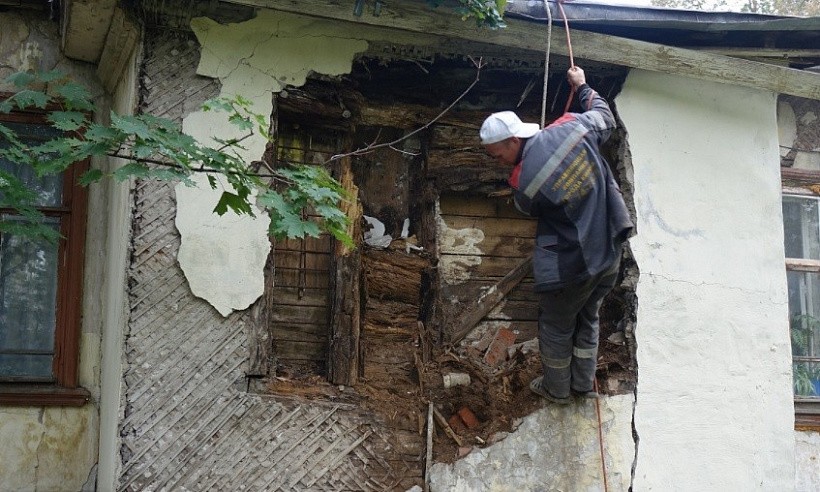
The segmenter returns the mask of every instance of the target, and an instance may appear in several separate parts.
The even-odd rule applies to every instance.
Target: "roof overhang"
[[[820,100],[820,74],[701,51],[606,34],[572,29],[571,36],[574,55],[578,58],[754,88]],[[377,16],[374,11],[356,15],[351,5],[342,5],[336,0],[313,0],[309,2],[296,2],[289,0],[229,0],[232,3],[357,24],[362,24],[509,47],[544,52],[547,40],[546,13],[542,2],[530,0],[525,2],[510,0],[508,6],[507,28],[493,31],[477,28],[470,22],[464,22],[459,15],[449,9],[439,9],[434,12],[424,2],[410,1],[394,1],[381,5]],[[552,29],[551,52],[568,56],[566,36],[562,29]],[[778,21],[782,18],[764,16],[763,22]],[[535,14],[539,4],[544,19],[537,18]],[[800,19],[783,19],[800,24]],[[708,13],[698,13],[702,16],[708,17]]]

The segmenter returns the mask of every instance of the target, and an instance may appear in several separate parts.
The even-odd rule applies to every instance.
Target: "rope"
[[[600,405],[600,398],[595,399],[598,430],[598,436],[604,491],[609,492],[606,464]],[[548,34],[545,70],[544,90],[542,106],[541,126],[545,126],[545,109],[547,89],[548,65],[550,46],[552,22],[552,17],[548,2],[548,0],[544,0],[544,4],[546,9],[548,20]],[[568,20],[563,7],[564,0],[557,0],[557,4],[563,20],[566,34],[570,67],[575,67],[574,58],[569,27]],[[564,109],[564,113],[568,112],[570,106],[575,94],[575,86],[572,84],[569,96]],[[597,377],[594,380],[594,389],[597,394],[598,391]]]
[[[544,77],[542,101],[540,125],[543,129],[546,125],[546,107],[549,72],[549,63],[551,48],[552,24],[552,17],[551,10],[549,6],[549,0],[543,0],[544,6],[547,14],[548,22],[546,46],[545,56]]]
[[[543,129],[546,125],[546,105],[548,88],[549,70],[549,63],[551,47],[552,27],[552,16],[549,4],[549,0],[543,0],[544,6],[546,11],[548,23],[545,56],[544,77],[541,112],[541,126]],[[608,482],[604,446],[600,405],[600,398],[595,398],[598,429],[598,435],[603,479],[604,491],[608,492]],[[566,33],[570,63],[571,68],[575,66],[568,21],[564,10],[562,4],[564,0],[556,0],[563,19]],[[564,114],[568,111],[575,93],[574,84],[571,88],[568,100],[564,109]],[[598,392],[597,377],[594,381],[594,390]]]
[[[568,51],[570,63],[570,68],[575,66],[569,27],[568,22],[563,6],[563,0],[557,0],[558,7],[563,19],[567,40]],[[570,106],[575,94],[575,86],[573,85],[570,90],[570,93],[568,98],[564,109],[564,113],[568,112]]]
[[[608,492],[608,487],[607,470],[605,460],[604,446],[601,415],[600,404],[600,397],[595,399],[598,427],[598,433],[600,454],[603,479],[604,491]],[[597,394],[598,392],[597,377],[594,380],[594,389]]]

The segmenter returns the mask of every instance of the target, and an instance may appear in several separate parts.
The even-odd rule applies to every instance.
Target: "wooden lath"
[[[629,67],[705,80],[761,89],[813,99],[820,99],[820,74],[797,70],[736,58],[584,31],[570,30],[575,57]],[[351,5],[332,0],[318,0],[307,2],[297,2],[286,0],[228,0],[232,3],[266,8],[296,14],[347,22],[357,25],[365,25],[440,36],[527,50],[543,52],[546,44],[546,27],[543,23],[506,18],[507,28],[494,31],[476,29],[472,23],[462,21],[459,15],[443,8],[434,12],[423,2],[396,1],[383,4],[379,16],[370,15],[354,16]],[[553,53],[568,56],[566,36],[560,29],[553,29],[551,46]]]

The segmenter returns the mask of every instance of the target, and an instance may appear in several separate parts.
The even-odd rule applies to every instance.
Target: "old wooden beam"
[[[251,320],[249,326],[249,355],[247,375],[255,377],[263,377],[276,374],[270,374],[271,368],[275,368],[271,337],[271,321],[275,313],[274,286],[274,258],[275,252],[271,251],[267,259],[264,271],[264,290],[262,295],[252,306],[250,312]]]
[[[571,30],[572,47],[575,57],[663,73],[754,88],[820,100],[820,74],[709,53],[590,32]],[[354,16],[352,4],[335,0],[316,0],[308,2],[293,0],[229,0],[234,3],[381,28],[388,28],[542,52],[546,44],[546,26],[544,22],[535,22],[506,17],[507,28],[494,31],[476,28],[474,23],[462,21],[459,15],[444,8],[433,11],[423,2],[404,2],[396,1],[383,4],[379,16],[368,14]],[[569,55],[565,34],[561,29],[553,29],[551,44],[553,52],[560,55]]]
[[[511,290],[522,281],[531,270],[532,261],[530,256],[523,260],[484,295],[473,304],[467,307],[464,311],[466,314],[460,321],[456,327],[451,338],[451,343],[457,343],[470,333],[482,318],[494,308],[506,295]]]
[[[360,360],[361,306],[361,248],[350,248],[339,241],[335,245],[333,277],[334,283],[331,317],[330,359],[328,366],[328,379],[334,384],[355,385],[358,380]],[[362,207],[358,200],[344,200],[342,209],[350,219],[349,236],[359,243],[362,236],[361,225]],[[350,156],[337,160],[335,176],[352,198],[358,196],[358,190],[354,181]]]

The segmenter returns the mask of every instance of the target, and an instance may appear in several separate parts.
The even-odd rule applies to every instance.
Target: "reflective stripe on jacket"
[[[524,213],[538,218],[533,264],[536,291],[551,290],[584,280],[609,268],[620,253],[620,246],[633,228],[626,205],[608,165],[599,152],[599,145],[607,140],[616,123],[607,102],[586,84],[577,89],[579,100],[587,110],[583,113],[568,113],[527,141],[523,151],[514,194],[516,206]]]

